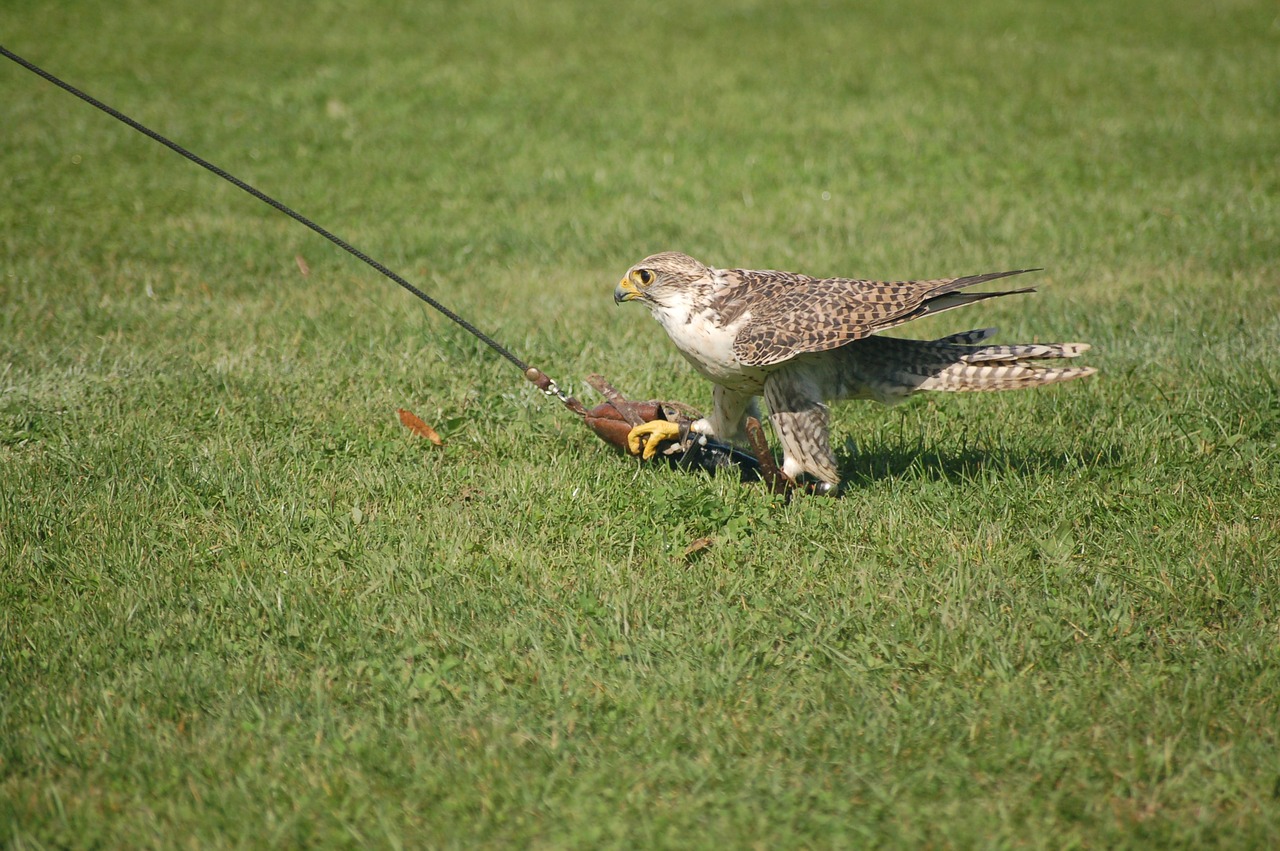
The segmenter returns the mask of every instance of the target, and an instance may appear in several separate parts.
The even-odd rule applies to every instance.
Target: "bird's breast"
[[[763,384],[764,372],[758,368],[743,365],[733,353],[733,344],[739,330],[749,318],[749,314],[736,317],[728,324],[723,323],[719,314],[713,310],[704,308],[655,312],[656,317],[680,352],[697,370],[711,381],[736,390],[758,393]]]

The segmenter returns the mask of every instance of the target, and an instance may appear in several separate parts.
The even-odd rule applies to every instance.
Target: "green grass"
[[[643,465],[615,454],[482,346],[316,236],[8,62],[0,71],[0,840],[16,848],[320,846],[751,847],[1275,847],[1280,824],[1280,20],[1263,2],[975,3],[464,3],[212,3],[177,11],[131,0],[0,9],[2,42],[302,210],[409,277],[592,402],[580,379],[599,370],[627,393],[707,404],[709,395],[642,309],[614,309],[611,288],[628,265],[658,249],[682,249],[711,263],[891,277],[960,274],[1036,265],[1040,295],[984,305],[904,329],[923,335],[1000,324],[1002,341],[1088,340],[1098,378],[1024,394],[919,399],[894,410],[851,403],[835,412],[846,497],[778,503],[760,488]],[[442,449],[408,435],[395,417],[408,407],[443,433]]]

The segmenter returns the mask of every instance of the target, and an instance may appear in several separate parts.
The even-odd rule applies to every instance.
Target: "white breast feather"
[[[687,293],[680,293],[667,300],[666,304],[652,306],[653,314],[681,353],[699,372],[712,381],[730,388],[759,393],[765,373],[758,368],[743,366],[733,353],[733,343],[739,330],[750,318],[750,312],[742,313],[730,326],[721,326],[719,316],[709,308],[695,306]]]

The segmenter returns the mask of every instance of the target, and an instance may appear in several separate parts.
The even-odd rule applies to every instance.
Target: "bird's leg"
[[[713,387],[713,408],[710,416],[695,421],[690,428],[695,433],[714,438],[737,445],[743,445],[747,443],[745,428],[746,418],[749,413],[758,416],[754,403],[755,397],[753,393],[730,389],[716,383]]]
[[[829,442],[829,413],[813,381],[800,370],[785,367],[767,376],[764,387],[764,394],[770,410],[770,419],[783,449],[783,472],[793,480],[798,481],[800,476],[807,473],[820,481],[819,489],[825,494],[835,488],[839,482],[835,458]]]

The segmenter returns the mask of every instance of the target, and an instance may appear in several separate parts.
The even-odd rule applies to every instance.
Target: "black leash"
[[[528,364],[466,320],[395,272],[328,230],[279,201],[162,135],[0,45],[0,54],[94,107],[143,134],[300,223],[387,277],[480,340],[497,353],[520,369],[526,378],[546,394],[555,396],[575,413],[585,414],[585,407],[574,398],[567,396],[550,377]]]
[[[594,411],[589,412],[581,402],[563,392],[552,378],[537,368],[528,364],[466,320],[398,274],[323,227],[279,201],[162,135],[0,45],[0,54],[44,79],[173,151],[300,223],[387,277],[480,340],[497,353],[520,369],[525,378],[547,395],[554,396],[571,411],[585,418],[590,428]],[[732,447],[702,438],[691,442],[680,457],[665,456],[676,465],[712,471],[725,466],[736,467],[746,482],[759,476],[760,465],[755,458]]]

